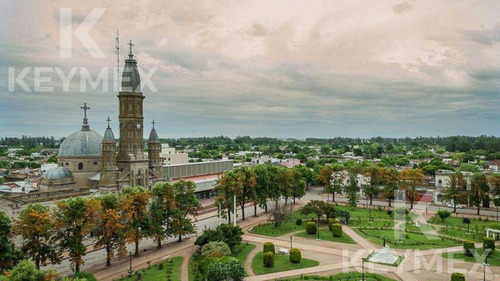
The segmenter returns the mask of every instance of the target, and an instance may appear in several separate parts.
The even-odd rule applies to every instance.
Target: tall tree
[[[228,224],[232,223],[231,222],[231,213],[234,212],[234,206],[235,202],[234,198],[240,196],[239,192],[242,192],[238,187],[238,180],[236,174],[232,171],[225,171],[222,175],[216,182],[213,190],[217,192],[217,196],[214,203],[218,204],[221,208],[220,212],[222,216],[227,216]]]
[[[22,240],[21,252],[26,256],[32,259],[35,263],[36,268],[39,269],[41,264],[45,264],[48,259],[52,263],[59,263],[61,259],[56,247],[52,242],[52,238],[55,233],[54,223],[50,213],[49,207],[38,204],[30,204],[20,213],[19,217],[15,222],[14,229],[14,233],[21,236]]]
[[[169,183],[160,182],[162,183],[156,183],[151,192],[152,196],[153,196],[149,212],[150,218],[149,220],[150,224],[149,229],[152,236],[157,243],[157,249],[162,247],[161,241],[170,236],[171,236],[171,228],[172,214],[175,209],[174,195],[174,191],[173,186]]]
[[[236,187],[238,190],[237,195],[237,200],[240,206],[242,214],[242,220],[245,220],[245,203],[251,201],[255,201],[254,196],[256,196],[255,192],[256,180],[256,175],[253,170],[246,166],[243,166],[234,170],[237,179],[236,183],[237,183]]]
[[[382,168],[375,166],[371,166],[366,168],[364,173],[365,175],[369,180],[369,184],[364,186],[363,187],[365,193],[369,198],[369,204],[372,205],[373,198],[377,196],[380,192],[380,187],[382,183],[382,172],[383,172]]]
[[[453,213],[456,213],[456,207],[459,200],[465,195],[466,189],[466,182],[463,175],[459,170],[458,172],[450,174],[449,177],[449,186],[445,191],[445,197],[449,199],[453,200],[453,206],[454,204]]]
[[[470,186],[470,191],[472,195],[472,200],[473,205],[477,206],[477,215],[480,215],[480,211],[481,203],[486,197],[488,197],[489,188],[488,181],[484,173],[474,173],[471,179]]]
[[[399,175],[397,170],[393,168],[389,169],[384,169],[383,172],[383,183],[384,187],[382,191],[382,196],[387,199],[389,200],[388,207],[390,208],[394,199],[395,195],[395,193],[398,188]]]
[[[124,190],[123,197],[123,206],[122,208],[128,218],[128,222],[125,234],[128,242],[133,242],[135,245],[135,251],[134,256],[139,256],[139,244],[141,240],[149,234],[149,224],[148,217],[149,219],[148,210],[149,194],[147,190],[142,187],[138,186],[136,187],[128,187]]]
[[[489,175],[489,181],[491,189],[491,193],[495,196],[500,196],[500,174],[496,173]]]
[[[335,194],[337,193],[341,193],[343,184],[344,184],[345,176],[344,172],[345,168],[340,164],[334,164],[331,168],[332,175],[331,176],[331,183],[332,201],[335,201]]]
[[[306,183],[299,171],[292,169],[288,169],[287,172],[289,178],[290,184],[291,193],[290,193],[294,203],[297,198],[302,198],[306,193]]]
[[[356,207],[357,205],[357,193],[358,189],[357,182],[357,173],[352,171],[349,171],[349,182],[346,184],[345,189],[348,199],[348,205],[352,207]]]
[[[266,164],[260,164],[253,167],[253,169],[256,175],[255,197],[254,208],[254,216],[257,216],[257,203],[261,207],[265,208],[267,213],[267,210],[268,188],[270,184],[270,178],[268,169]]]
[[[76,272],[80,272],[80,266],[84,264],[84,260],[83,258],[86,254],[86,247],[83,243],[84,238],[89,235],[94,226],[94,219],[99,209],[99,202],[92,198],[88,199],[78,197],[56,202],[56,207],[53,214],[54,218],[54,225],[56,232],[54,239],[55,242],[59,242],[60,247],[60,251],[68,250],[70,263],[74,266]]]
[[[8,216],[4,212],[0,211],[0,274],[9,269],[13,267],[20,259],[20,254],[15,247],[14,243],[12,242],[10,238],[12,230],[12,225],[10,220]]]
[[[302,165],[298,165],[294,166],[294,170],[295,168],[301,175],[306,184],[306,189],[309,189],[310,184],[313,182],[313,173],[310,168],[307,167],[307,166],[300,164]]]
[[[424,176],[421,169],[405,169],[400,172],[400,187],[405,191],[406,197],[410,202],[410,209],[413,209],[414,201],[416,200],[417,192],[416,187],[422,183]]]
[[[331,166],[323,166],[320,170],[319,172],[318,179],[323,185],[324,186],[324,190],[327,194],[327,197],[331,191],[332,193],[332,201],[335,201],[335,192],[333,192],[332,191],[332,175],[333,171]]]
[[[104,248],[106,252],[106,266],[111,266],[111,261],[115,256],[115,251],[119,258],[126,256],[126,246],[125,248],[126,241],[125,237],[126,223],[128,219],[126,212],[121,212],[122,204],[119,197],[113,193],[109,193],[98,198],[100,208],[98,213],[98,217],[95,229],[95,236],[96,240],[94,246],[95,249],[100,249]]]
[[[174,190],[175,206],[174,211],[172,215],[172,233],[178,237],[178,241],[181,242],[182,240],[182,236],[194,232],[194,228],[193,223],[190,217],[196,218],[198,216],[198,212],[202,210],[202,206],[195,194],[195,190],[196,186],[194,182],[190,181],[180,180],[173,185]]]

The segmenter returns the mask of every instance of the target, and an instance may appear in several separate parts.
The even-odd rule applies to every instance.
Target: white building
[[[168,144],[162,144],[161,147],[160,160],[163,165],[171,165],[188,163],[188,153],[182,152],[177,152],[175,148],[171,147],[170,148]]]

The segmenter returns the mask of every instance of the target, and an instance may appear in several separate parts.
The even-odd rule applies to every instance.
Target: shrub
[[[269,251],[268,252],[264,252],[263,259],[263,263],[265,267],[270,268],[274,266],[274,253]]]
[[[388,216],[392,216],[393,211],[391,210],[387,210],[387,214]]]
[[[296,225],[302,225],[302,218],[298,218],[296,221]]]
[[[329,219],[328,223],[328,227],[331,232],[333,228],[332,227],[333,224],[338,223],[333,219]]]
[[[158,268],[159,270],[163,270],[164,266],[163,262],[161,262],[160,264],[159,262]]]
[[[265,242],[263,245],[263,251],[264,253],[268,252],[272,252],[274,255],[275,251],[275,247],[273,243],[271,242]]]
[[[470,241],[465,241],[463,244],[464,250],[464,254],[467,256],[473,256],[473,251],[475,251],[475,249],[474,242]]]
[[[210,242],[217,241],[224,241],[232,250],[235,246],[240,244],[242,240],[243,230],[239,226],[235,226],[226,224],[222,224],[215,229],[207,229],[203,231],[203,234],[196,239],[195,244],[201,247]]]
[[[495,240],[493,238],[485,237],[483,241],[483,248],[484,250],[489,249],[492,251],[496,250],[495,249]]]
[[[437,213],[437,214],[440,218],[442,222],[444,222],[446,218],[450,217],[451,216],[451,212],[447,210],[439,210]]]
[[[97,280],[93,274],[89,272],[87,272],[81,271],[83,272],[76,273],[74,276],[74,278],[86,279],[88,281],[97,281]]]
[[[225,256],[229,256],[231,255],[231,251],[228,245],[225,243],[221,241],[214,241],[206,244],[202,247],[201,252],[202,256],[209,257],[217,257],[219,258]]]
[[[306,223],[306,233],[309,234],[316,234],[317,230],[317,227],[315,223],[311,221],[310,221]]]
[[[465,278],[463,274],[461,273],[453,273],[451,276],[451,277],[450,281],[465,281]]]
[[[291,248],[289,254],[289,259],[291,263],[300,263],[301,259],[301,251],[299,249],[293,248]]]
[[[342,235],[342,228],[341,224],[337,223],[333,224],[332,225],[332,232],[334,237],[341,237]]]
[[[216,259],[208,264],[206,272],[207,280],[211,281],[228,280],[233,280],[238,281],[243,280],[245,273],[244,265],[237,259],[233,257],[225,257],[221,259]]]

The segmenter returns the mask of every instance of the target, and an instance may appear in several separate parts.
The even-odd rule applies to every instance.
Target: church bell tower
[[[131,40],[128,44],[130,47],[130,53],[125,61],[125,65],[122,76],[121,90],[118,95],[119,101],[119,130],[120,134],[119,147],[119,151],[117,157],[117,164],[121,171],[120,178],[125,179],[122,185],[137,186],[148,186],[148,169],[149,159],[146,158],[143,151],[144,147],[143,132],[143,101],[145,97],[141,91],[139,71],[132,50],[133,45]]]

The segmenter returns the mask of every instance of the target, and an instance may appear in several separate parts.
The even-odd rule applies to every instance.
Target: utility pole
[[[233,197],[234,201],[233,199],[234,203],[234,216],[233,225],[236,226],[237,224],[236,225],[237,216],[236,201],[236,194],[234,194],[234,199]]]

